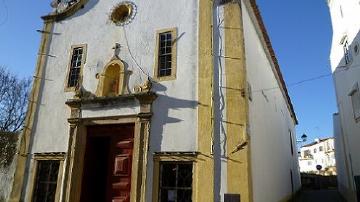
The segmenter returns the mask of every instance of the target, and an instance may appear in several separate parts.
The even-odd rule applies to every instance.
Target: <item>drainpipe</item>
[[[220,127],[219,112],[220,106],[219,97],[220,99],[219,92],[219,62],[218,57],[219,53],[219,48],[218,17],[218,4],[219,6],[218,0],[213,0],[212,21],[212,55],[213,65],[211,75],[212,79],[211,80],[211,109],[212,113],[211,122],[212,131],[211,144],[211,152],[213,159],[213,181],[214,183],[213,188],[214,192],[213,193],[214,201],[220,201],[221,197],[220,195],[221,185],[221,158],[220,135]]]

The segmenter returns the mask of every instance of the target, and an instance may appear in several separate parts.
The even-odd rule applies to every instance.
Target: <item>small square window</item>
[[[160,162],[160,174],[159,197],[159,202],[192,202],[192,163],[186,162]]]
[[[311,158],[311,154],[310,150],[306,150],[303,152],[304,158]]]
[[[35,183],[33,197],[33,201],[36,202],[48,202],[55,201],[56,192],[57,186],[58,176],[60,161],[58,160],[38,160],[37,165]]]

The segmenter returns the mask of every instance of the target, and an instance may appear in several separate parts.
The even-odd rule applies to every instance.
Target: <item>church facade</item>
[[[44,24],[37,65],[26,121],[17,158],[17,167],[9,201],[111,201],[115,202],[144,201],[279,201],[288,199],[301,187],[297,160],[295,127],[297,120],[278,64],[255,1],[161,0],[157,1],[143,0],[124,1],[106,0],[82,0],[60,1],[52,1],[53,12],[43,17]]]

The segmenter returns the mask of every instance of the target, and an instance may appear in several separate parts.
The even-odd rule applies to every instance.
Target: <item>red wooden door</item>
[[[110,179],[112,187],[111,194],[112,202],[130,202],[131,175],[132,162],[133,142],[133,138],[121,139],[123,138],[115,139],[113,147],[114,149],[112,160],[113,159],[111,174]]]
[[[106,126],[96,126],[88,127],[88,133],[84,163],[81,198],[81,202],[130,202],[131,175],[132,161],[133,145],[134,129],[133,125],[125,125],[115,126],[110,125]]]

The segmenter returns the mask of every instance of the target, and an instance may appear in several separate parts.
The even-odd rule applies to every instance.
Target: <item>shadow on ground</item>
[[[338,192],[336,189],[321,189],[319,190],[302,190],[296,197],[289,201],[294,202],[346,202]]]

